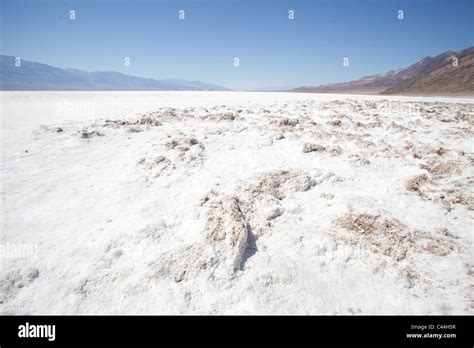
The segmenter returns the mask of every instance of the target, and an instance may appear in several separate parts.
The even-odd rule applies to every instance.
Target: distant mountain
[[[283,86],[275,85],[273,86],[266,86],[248,89],[245,91],[254,92],[274,92],[287,91],[295,87],[290,85]]]
[[[76,69],[63,69],[54,67],[44,64],[22,60],[20,68],[15,66],[15,57],[0,55],[0,89],[3,90],[150,90],[165,91],[169,90],[178,91],[200,91],[204,90],[215,91],[224,91],[229,89],[219,86],[198,81],[174,80],[173,79],[161,80],[133,76],[111,71],[106,71],[88,72]]]
[[[447,51],[435,57],[426,57],[409,67],[390,71],[384,74],[363,77],[358,80],[348,82],[325,85],[314,87],[300,87],[290,91],[296,92],[317,93],[342,93],[381,94],[422,94],[426,93],[433,94],[439,93],[444,94],[449,94],[453,93],[460,94],[472,94],[472,81],[473,71],[472,65],[468,64],[469,58],[474,52],[474,46],[459,52]],[[442,76],[434,72],[438,69],[452,67],[452,70],[447,69]],[[453,67],[452,62],[453,56],[458,58],[458,67]],[[423,77],[423,81],[414,82]],[[443,84],[449,80],[449,85]]]

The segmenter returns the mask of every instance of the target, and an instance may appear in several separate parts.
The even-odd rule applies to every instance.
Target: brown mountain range
[[[325,85],[314,87],[301,87],[291,90],[294,92],[317,93],[336,93],[359,94],[393,94],[416,95],[474,95],[474,46],[459,52],[447,51],[435,57],[426,57],[418,62],[403,69],[392,70],[384,74],[363,77],[358,80],[348,82]],[[453,63],[457,58],[457,65]]]

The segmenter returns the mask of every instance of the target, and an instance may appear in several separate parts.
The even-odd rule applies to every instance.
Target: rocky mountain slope
[[[474,52],[474,46],[459,52],[447,51],[442,53],[434,57],[426,57],[409,67],[390,71],[384,74],[375,75],[363,77],[359,80],[313,87],[301,87],[291,90],[294,92],[317,93],[349,93],[372,94],[461,94],[473,94],[473,83],[469,77],[474,75],[473,70],[472,59]],[[458,66],[453,66],[453,60],[455,56],[458,60]]]
[[[412,78],[406,80],[382,92],[382,94],[469,94],[474,95],[474,51],[472,50],[459,55],[457,65],[453,65],[453,61],[449,61],[434,69],[427,71]]]

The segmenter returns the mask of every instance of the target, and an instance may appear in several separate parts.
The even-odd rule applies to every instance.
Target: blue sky
[[[266,87],[287,87],[322,84],[345,81],[409,65],[428,55],[436,55],[448,49],[459,50],[474,45],[474,0],[227,0],[54,0],[1,0],[1,53],[64,68],[77,68],[89,71],[110,70],[159,79],[170,78],[205,81],[236,89],[256,89]],[[186,20],[178,20],[179,10],[185,10]],[[295,20],[288,20],[288,10],[295,10]],[[342,67],[342,57],[349,57],[349,67]],[[71,9],[76,11],[76,20],[70,20],[68,14]],[[399,20],[396,14],[399,9],[404,10],[404,20]],[[130,57],[130,67],[123,67],[124,57]],[[239,57],[240,67],[234,67],[233,57]]]

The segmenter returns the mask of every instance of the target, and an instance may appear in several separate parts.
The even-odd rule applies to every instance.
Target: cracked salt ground
[[[2,242],[38,245],[38,259],[6,258],[0,273],[0,312],[20,314],[63,313],[216,313],[349,314],[393,313],[472,314],[472,231],[474,160],[471,141],[474,110],[472,100],[258,93],[121,93],[118,103],[111,93],[97,93],[96,119],[49,119],[49,109],[58,96],[51,92],[41,108],[34,95],[6,94],[10,101],[3,115],[2,144],[5,150],[1,165],[2,185]]]

